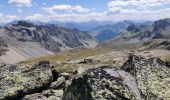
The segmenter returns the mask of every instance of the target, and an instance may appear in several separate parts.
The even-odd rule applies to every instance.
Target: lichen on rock
[[[143,99],[148,100],[154,99],[165,100],[169,100],[170,98],[170,68],[164,62],[157,58],[152,58],[146,59],[142,57],[134,56],[130,56],[128,61],[126,62],[122,68],[124,70],[134,76],[135,78],[142,95]]]
[[[0,64],[0,99],[17,99],[18,97],[22,100],[32,100],[36,99],[43,100],[170,100],[170,76],[169,72],[170,72],[169,65],[161,60],[157,58],[144,58],[139,56],[131,55],[128,60],[124,63],[122,67],[115,67],[111,65],[103,65],[96,67],[92,68],[88,67],[86,70],[81,73],[68,73],[55,69],[50,66],[49,62],[45,61],[40,62],[31,66],[24,66],[14,65]],[[74,64],[63,64],[65,70],[69,65],[74,68]],[[76,68],[82,67],[82,65],[76,64]]]
[[[49,62],[41,62],[32,66],[22,66],[8,65],[4,64],[0,66],[0,98],[3,99],[14,98],[26,95],[26,94],[41,90],[41,88],[46,88],[52,80],[53,79],[52,76],[51,70]]]
[[[113,68],[95,68],[97,69],[92,69],[88,71],[81,77],[76,78],[73,80],[71,85],[69,86],[64,94],[63,99],[66,100],[112,100],[116,99],[125,100],[130,100],[134,98],[135,98],[133,94],[123,82],[123,79],[119,77],[117,77],[118,70]],[[105,70],[108,69],[116,73],[116,76],[115,74],[111,74]]]

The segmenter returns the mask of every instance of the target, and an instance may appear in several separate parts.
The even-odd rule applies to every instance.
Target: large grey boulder
[[[48,87],[51,82],[52,82],[53,78],[51,71],[51,68],[49,62],[45,61],[43,61],[39,63],[32,66],[22,66],[10,65],[4,64],[0,65],[0,99],[8,99],[15,98],[23,96],[27,94],[34,93],[42,90]]]
[[[47,98],[40,93],[34,93],[36,94],[27,95],[21,100],[47,100]]]
[[[111,68],[107,66],[106,68],[104,67],[93,69],[92,69],[88,71],[82,76],[78,77],[73,80],[71,84],[66,90],[63,96],[63,100],[128,100],[138,98],[140,99],[139,92],[140,91],[134,92],[136,91],[131,91],[129,87],[128,88],[129,83],[125,80],[129,78],[132,80],[130,81],[134,81],[133,77],[125,72],[117,69],[115,68]],[[135,82],[130,82],[132,83],[136,86]]]
[[[130,59],[123,65],[122,69],[134,76],[136,80],[137,85],[140,91],[143,98],[143,99],[148,100],[169,100],[170,98],[170,68],[166,63],[161,60],[157,58],[148,58],[148,59],[141,57],[132,55],[128,58]]]
[[[63,77],[59,77],[57,80],[57,81],[51,83],[50,88],[55,89],[60,89],[65,88],[65,77],[61,76]]]
[[[144,58],[139,56],[131,55],[125,64],[120,68],[119,69],[112,66],[104,66],[99,68],[91,69],[87,71],[81,76],[74,78],[71,84],[72,85],[69,85],[64,93],[63,98],[65,100],[169,100],[170,98],[170,68],[168,64],[157,58]]]

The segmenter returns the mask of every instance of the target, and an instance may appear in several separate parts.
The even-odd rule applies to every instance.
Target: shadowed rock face
[[[87,82],[88,81],[85,77],[81,78],[81,77],[73,80],[71,85],[67,88],[66,92],[64,93],[63,100],[93,100],[91,93],[92,90],[90,86]]]

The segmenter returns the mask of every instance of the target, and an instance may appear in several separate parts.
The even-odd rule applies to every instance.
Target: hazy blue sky
[[[49,21],[53,20],[64,21],[86,21],[94,19],[95,20],[110,20],[115,21],[128,19],[143,20],[154,20],[162,18],[166,18],[170,17],[170,0],[0,0],[0,22],[8,22],[14,20],[25,19],[23,20],[44,21]]]

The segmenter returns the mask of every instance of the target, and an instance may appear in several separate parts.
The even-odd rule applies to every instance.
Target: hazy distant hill
[[[132,24],[134,24],[132,22],[125,20],[126,21],[116,23],[112,25],[109,25],[99,26],[91,30],[93,31],[90,31],[90,34],[95,37],[96,37],[97,40],[102,41],[110,40],[111,39],[118,35],[118,33],[125,29]]]
[[[68,28],[73,29],[77,29],[81,31],[87,31],[85,32],[90,31],[94,28],[99,27],[97,26],[108,25],[112,25],[115,23],[111,21],[103,21],[89,20],[91,21],[83,22],[60,22],[58,21],[48,22],[54,24]]]

